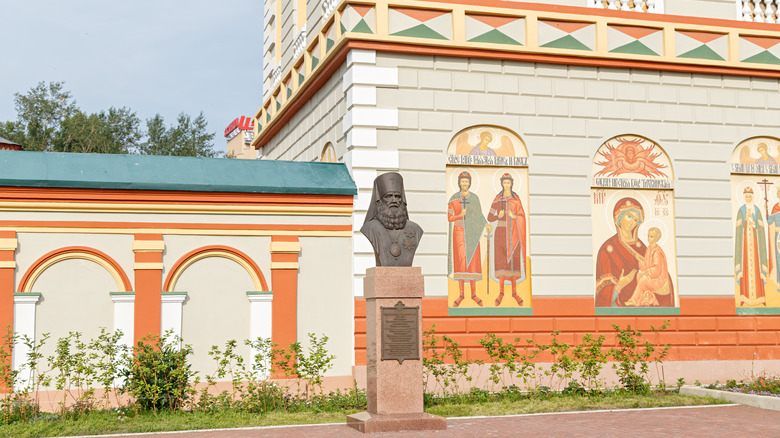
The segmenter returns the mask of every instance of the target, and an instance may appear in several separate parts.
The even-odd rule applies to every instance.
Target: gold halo
[[[451,194],[453,193],[460,192],[460,187],[458,183],[458,177],[463,171],[467,171],[471,176],[471,185],[469,191],[473,193],[477,193],[479,189],[480,183],[480,179],[478,174],[475,169],[467,167],[456,167],[450,177],[450,184]]]
[[[522,187],[522,180],[521,176],[517,170],[512,168],[500,168],[495,171],[491,179],[491,182],[494,190],[493,194],[503,190],[500,183],[500,178],[504,173],[508,173],[512,176],[514,181],[513,185],[513,189],[517,194]]]
[[[668,239],[669,232],[666,224],[661,220],[657,218],[652,218],[650,219],[646,219],[639,227],[638,234],[638,238],[646,245],[648,245],[648,242],[646,238],[648,232],[650,228],[656,227],[661,230],[662,235],[657,244],[663,248]]]
[[[743,190],[744,192],[745,187],[749,186],[753,189],[754,195],[754,204],[756,204],[755,200],[758,195],[763,192],[759,188],[757,182],[750,180],[746,180],[737,184],[736,188],[736,192],[735,194],[739,204],[741,205],[745,203],[744,195]]]
[[[609,197],[605,203],[605,210],[606,222],[610,229],[617,232],[616,226],[613,215],[614,205],[621,199],[625,197],[630,197],[636,199],[642,207],[644,211],[644,217],[641,223],[644,223],[648,218],[648,212],[650,212],[649,201],[639,191],[633,190],[618,190]]]

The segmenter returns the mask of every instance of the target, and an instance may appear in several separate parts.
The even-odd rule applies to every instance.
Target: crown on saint
[[[471,176],[467,171],[462,171],[458,177],[458,179],[465,178],[471,180]]]
[[[513,180],[513,177],[508,173],[504,173],[501,177],[500,179],[501,181],[506,180]]]
[[[743,194],[752,194],[754,193],[752,188],[748,186],[744,189]]]

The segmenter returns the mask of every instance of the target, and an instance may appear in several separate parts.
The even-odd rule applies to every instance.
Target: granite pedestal
[[[420,267],[378,267],[368,269],[364,281],[364,296],[366,300],[367,384],[368,411],[348,416],[346,421],[349,426],[366,433],[408,430],[446,430],[446,419],[423,412],[422,323],[421,303],[424,292],[424,283]],[[404,328],[410,325],[412,316],[416,319],[414,334]],[[402,309],[406,320],[397,319],[393,316],[398,309]],[[382,309],[385,308],[387,326],[383,326]],[[383,345],[383,329],[385,342],[392,345]],[[388,356],[400,358],[388,360]],[[406,334],[413,336],[407,339]]]

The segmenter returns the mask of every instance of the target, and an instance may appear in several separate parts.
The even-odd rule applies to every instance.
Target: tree
[[[9,121],[0,123],[0,137],[2,137],[12,141],[23,145],[26,140],[25,129],[21,122],[18,121],[14,122]]]
[[[40,82],[25,94],[14,93],[14,101],[18,119],[15,125],[17,134],[19,127],[24,134],[23,145],[27,150],[52,150],[54,137],[58,132],[62,121],[76,111],[76,106],[69,91],[63,90],[64,82],[52,82],[47,85],[45,82]]]
[[[216,134],[207,132],[207,123],[202,112],[194,119],[183,113],[179,114],[176,125],[166,129],[163,117],[158,114],[147,120],[147,141],[141,144],[139,149],[142,154],[155,155],[181,156],[214,157],[218,156],[218,152],[213,149],[213,140]]]
[[[125,107],[118,108],[112,107],[105,111],[90,114],[78,109],[69,91],[64,90],[64,82],[40,82],[25,94],[15,93],[14,99],[18,119],[13,122],[0,122],[0,136],[21,144],[26,150],[104,153],[139,153],[157,155],[214,157],[221,155],[213,149],[214,132],[208,133],[206,119],[202,112],[194,119],[182,112],[178,117],[177,125],[166,128],[163,117],[158,114],[147,120],[147,133],[141,130],[140,121],[135,112]],[[147,137],[145,142],[139,143],[143,136]]]
[[[60,130],[54,142],[53,150],[64,152],[100,153],[111,153],[118,154],[131,152],[137,145],[142,136],[140,129],[140,120],[130,109],[123,107],[119,109],[112,107],[106,112],[102,111],[94,114],[87,114],[77,109],[74,114],[63,120]]]

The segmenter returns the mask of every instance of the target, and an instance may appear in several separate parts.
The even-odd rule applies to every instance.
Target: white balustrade
[[[304,24],[301,29],[296,36],[293,42],[293,59],[297,59],[298,57],[303,51],[306,46],[307,39],[307,35],[306,24]]]
[[[780,0],[737,0],[738,12],[738,20],[764,23],[776,23],[780,22],[780,18],[778,15],[778,10],[780,7]]]
[[[274,87],[280,82],[281,78],[281,66],[277,65],[271,72],[271,76],[272,86]]]
[[[322,7],[323,13],[323,17],[327,18],[328,17],[332,14],[335,9],[336,5],[340,2],[337,0],[323,0],[321,5]]]
[[[662,2],[661,0],[587,0],[587,6],[592,7],[614,10],[638,12],[659,13],[663,13]]]

